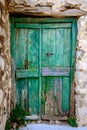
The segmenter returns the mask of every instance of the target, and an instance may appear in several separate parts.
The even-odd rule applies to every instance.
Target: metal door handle
[[[51,56],[55,54],[53,53],[46,53],[47,56]]]

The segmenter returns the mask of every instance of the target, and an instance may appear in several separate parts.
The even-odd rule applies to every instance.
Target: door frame
[[[29,17],[29,18],[26,17],[22,18],[12,17],[10,18],[11,28],[11,55],[13,60],[13,57],[15,53],[15,43],[14,45],[15,41],[15,23],[71,23],[72,25],[72,30],[71,45],[72,50],[71,55],[72,59],[71,57],[71,65],[73,69],[71,71],[71,77],[70,75],[71,84],[70,99],[70,115],[73,116],[74,116],[75,111],[74,108],[75,103],[73,102],[75,102],[74,97],[74,77],[75,69],[76,53],[76,40],[77,36],[76,38],[77,34],[77,18],[61,18],[63,19],[59,18],[61,19],[53,18],[37,18],[39,17],[35,18],[37,17],[33,18]],[[12,64],[12,81],[14,81],[14,83],[12,83],[12,88],[15,87],[15,73],[14,69],[15,70],[14,62],[12,59],[13,63]],[[39,110],[39,114],[41,118],[41,101],[38,103],[40,104]],[[39,79],[40,81],[40,88],[39,93],[41,93],[41,78]],[[40,50],[39,54],[40,53],[41,54],[41,45],[39,50]],[[39,94],[39,95],[40,101],[41,99],[41,94]],[[41,61],[41,57],[40,55],[40,59]]]

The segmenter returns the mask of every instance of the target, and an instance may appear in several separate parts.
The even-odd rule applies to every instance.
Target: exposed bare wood
[[[42,71],[42,76],[70,76],[70,68],[54,68],[56,69],[43,68]]]
[[[71,88],[71,93],[70,106],[70,116],[73,117],[74,116],[75,108],[75,97],[74,99],[75,96],[74,91],[75,87],[74,89],[74,83],[72,83]]]
[[[63,121],[67,120],[67,117],[66,116],[62,117],[53,116],[47,115],[42,115],[42,120],[49,120],[47,121],[52,120],[63,120]]]

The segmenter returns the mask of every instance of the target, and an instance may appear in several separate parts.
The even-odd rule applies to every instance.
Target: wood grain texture
[[[38,28],[39,26],[40,28],[39,24],[37,25],[33,24],[32,23],[30,27],[29,25],[29,30],[27,27],[28,31],[27,42],[28,43],[27,48],[27,56],[28,62],[27,67],[29,71],[30,69],[29,75],[30,73],[30,77],[26,80],[28,80],[27,88],[28,90],[27,89],[28,93],[28,109],[30,114],[34,114],[39,115],[39,106],[40,108],[39,102],[40,98],[39,100],[39,90],[40,86],[39,79],[40,75],[39,70],[39,42],[40,32]],[[39,77],[37,78],[33,77],[36,75],[36,77]],[[32,73],[33,71],[34,73]],[[32,74],[36,74],[34,75]]]
[[[12,41],[13,44],[12,49],[12,55],[14,59],[15,68],[16,76],[16,90],[17,100],[19,104],[20,104],[32,114],[38,114],[41,118],[41,114],[44,115],[57,116],[61,116],[68,115],[70,110],[70,103],[71,85],[73,82],[74,71],[75,57],[75,46],[76,40],[72,39],[76,37],[76,24],[74,19],[73,18],[69,19],[46,19],[48,18],[42,19],[20,18],[21,19],[16,18],[14,19],[15,23],[13,26],[12,33],[14,37]],[[72,33],[75,32],[75,34]]]
[[[39,72],[38,71],[40,70],[30,70],[26,69],[28,70],[16,70],[15,74],[16,72],[16,78],[24,78],[35,77],[39,77]]]
[[[34,114],[39,115],[39,95],[38,97],[39,93],[39,84],[38,80],[39,82],[38,78],[30,78],[29,77],[27,86],[28,96],[28,111],[31,115]]]
[[[43,68],[42,71],[42,76],[70,76],[70,69],[69,68],[63,69],[65,68],[58,68],[60,69],[56,68],[54,69],[47,68]]]
[[[74,67],[75,69],[75,62],[76,62],[74,57],[76,57],[76,45],[77,41],[76,43],[77,38],[76,40],[77,30],[77,26],[76,21],[77,20],[73,21],[72,26],[72,51],[71,55],[72,55],[71,65],[73,69],[72,68],[71,75],[71,94],[70,101],[71,99],[70,106],[70,116],[74,116],[75,114],[75,98],[73,98],[75,94],[75,87],[74,89],[75,85],[74,87],[74,81],[73,83],[75,70]],[[73,32],[74,32],[74,33],[73,34]]]
[[[43,105],[41,106],[45,107],[44,113],[46,114],[44,115],[56,115],[56,116],[60,115],[60,116],[64,115],[65,111],[68,111],[69,111],[70,107],[70,75],[71,71],[70,67],[71,67],[70,63],[71,59],[71,25],[69,24],[64,25],[60,23],[60,27],[56,25],[52,24],[42,24],[42,76],[46,78],[45,79],[43,78],[44,82],[45,80],[45,86],[43,80],[41,85],[45,87],[41,87],[45,90],[45,92],[43,95],[43,100],[42,98]],[[67,112],[65,113],[69,114]],[[56,96],[55,94],[56,91]],[[53,27],[54,25],[54,29]],[[60,77],[61,75],[61,79]]]

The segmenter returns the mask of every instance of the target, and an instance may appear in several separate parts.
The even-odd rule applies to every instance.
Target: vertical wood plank
[[[40,34],[39,29],[33,28],[35,29],[28,29],[28,38],[27,36],[28,40],[28,47],[27,45],[28,51],[27,51],[28,53],[28,63],[27,65],[28,69],[32,71],[36,69],[39,69],[39,42]],[[39,85],[39,76],[38,78],[34,78],[32,74],[31,76],[28,80],[28,87],[27,85],[28,89],[28,104],[29,112],[31,115],[34,114],[38,115],[39,113],[39,88],[40,90]]]
[[[40,35],[39,39],[40,37],[39,42],[39,75],[40,73],[39,80],[39,117],[41,120],[41,92],[42,88],[41,77],[41,67],[42,61],[41,56],[42,48],[41,44],[42,40],[42,29],[40,24]]]
[[[56,53],[55,58],[56,56],[55,64],[57,68],[62,68],[63,66],[63,59],[64,61],[63,56],[63,49],[64,45],[63,47],[64,43],[64,29],[60,28],[62,29],[56,29]]]
[[[39,83],[37,78],[32,78],[28,79],[28,103],[29,101],[28,105],[29,104],[28,108],[30,108],[28,110],[31,115],[34,114],[38,115],[39,113],[39,96],[38,98],[39,92]]]
[[[63,77],[62,82],[63,82],[62,95],[62,107],[63,111],[67,111],[68,110],[69,112],[70,108],[70,78],[66,77]]]
[[[42,42],[41,40],[42,46],[41,50],[42,48],[42,58],[41,56],[42,63],[42,67],[47,67],[49,62],[48,59],[47,55],[46,54],[48,51],[48,31],[46,29],[42,29],[42,34],[41,32],[42,38]]]
[[[47,34],[43,34],[45,35],[49,34],[48,35],[47,39],[48,38],[47,42],[48,46],[47,45],[48,49],[47,47],[48,50],[47,51],[48,55],[46,55],[48,58],[48,67],[53,68],[55,67],[55,59],[56,61],[55,56],[55,40],[56,42],[55,35],[55,29],[47,29]],[[50,54],[51,54],[51,55],[50,56]]]
[[[68,67],[66,68],[70,67],[71,63],[71,50],[72,52],[71,43],[72,45],[71,40],[71,28],[67,29],[68,28],[64,29],[64,38],[63,51],[63,64],[62,62],[64,68],[65,66],[65,68]]]
[[[71,67],[71,50],[72,52],[71,45],[71,29],[70,28],[68,29],[64,29],[64,37],[63,52],[63,59],[62,66],[65,67]],[[63,77],[62,79],[63,83],[63,87],[62,92],[63,90],[62,95],[63,98],[62,99],[62,109],[65,111],[69,110],[68,111],[70,110],[70,77]]]
[[[15,55],[16,59],[14,60],[16,60],[15,67],[16,65],[16,70],[19,69],[26,69],[26,65],[27,55],[27,29],[20,29],[16,28],[15,30],[16,36],[16,51],[15,49],[16,53],[16,57]],[[17,98],[17,103],[21,105],[19,106],[23,106],[21,107],[27,110],[27,79],[21,79],[23,80],[18,79],[16,80],[16,84]]]
[[[27,56],[27,29],[20,29],[16,28],[15,30],[16,34],[16,69],[26,69],[26,62],[27,58],[26,60]]]
[[[27,99],[27,80],[26,79],[22,79],[21,81],[21,79],[17,79],[16,82],[16,92],[17,98],[16,96],[17,100],[16,98],[17,104],[19,104],[23,109],[27,110],[27,102],[28,104]]]
[[[38,69],[38,64],[39,58],[38,60],[39,56],[39,53],[38,48],[39,48],[38,44],[39,40],[39,29],[28,29],[28,38],[27,36],[28,42],[28,69]]]
[[[57,79],[55,76],[54,88],[55,86],[54,90],[55,104],[55,115],[61,116],[62,114],[62,79],[57,77]]]
[[[75,88],[74,84],[74,80],[75,66],[75,61],[76,57],[75,59],[76,55],[76,42],[77,38],[76,40],[77,30],[77,26],[76,22],[78,22],[74,19],[72,23],[72,49],[71,58],[72,56],[71,63],[72,68],[71,73],[71,80],[70,78],[71,82],[71,91],[70,104],[70,116],[74,116],[75,112],[75,98],[73,98],[75,95],[75,91],[74,93],[75,89],[74,86]]]

